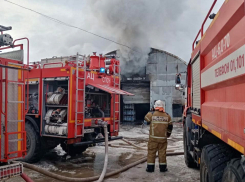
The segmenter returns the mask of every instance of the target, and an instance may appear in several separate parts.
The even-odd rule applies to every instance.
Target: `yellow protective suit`
[[[158,151],[159,162],[160,167],[162,165],[166,166],[167,164],[166,158],[167,142],[167,138],[170,137],[172,130],[173,126],[171,121],[171,117],[165,112],[161,111],[157,111],[153,112],[148,112],[146,116],[145,117],[145,121],[149,122],[151,124],[150,125],[148,148],[147,165],[155,165],[156,152],[157,153]]]

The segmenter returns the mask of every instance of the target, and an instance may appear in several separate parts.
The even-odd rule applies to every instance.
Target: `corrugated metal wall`
[[[165,109],[168,114],[173,118],[173,113],[174,105],[181,105],[178,108],[184,105],[185,102],[183,93],[175,89],[175,77],[177,73],[183,72],[187,72],[187,66],[185,62],[176,56],[172,54],[165,51],[157,50],[153,48],[150,54],[147,61],[146,70],[146,80],[149,80],[148,85],[143,86],[142,83],[146,82],[145,81],[134,83],[122,83],[122,89],[131,93],[135,94],[135,96],[123,96],[123,104],[133,104],[150,103],[150,107],[152,107],[155,100],[161,100],[165,102]],[[186,73],[182,73],[181,79],[181,83],[185,86],[186,78]],[[122,76],[127,77],[127,74]]]
[[[192,89],[193,97],[193,108],[197,108],[200,109],[200,55],[192,64],[192,77],[193,91]]]
[[[123,103],[126,104],[137,104],[150,103],[150,84],[149,82],[143,83],[128,82],[126,83],[122,83],[122,90],[126,91],[130,93],[134,94],[134,96],[123,96]]]
[[[150,88],[151,92],[150,93],[150,103],[152,108],[155,99],[156,100],[163,100],[165,103],[166,111],[172,118],[173,116],[173,104],[177,104],[184,105],[184,99],[183,92],[181,92],[175,89],[175,78],[176,74],[181,72],[186,72],[187,67],[185,63],[177,57],[175,56],[162,51],[163,52],[155,52],[150,54],[148,59],[147,66],[147,74],[151,83]],[[181,79],[181,83],[185,86],[186,78],[186,74],[182,73]]]

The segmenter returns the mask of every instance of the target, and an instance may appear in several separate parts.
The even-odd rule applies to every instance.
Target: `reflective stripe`
[[[159,165],[167,165],[167,163],[159,163]]]
[[[155,165],[155,163],[147,163],[147,165]]]
[[[146,115],[145,117],[149,122],[149,119]]]
[[[152,123],[165,124],[170,124],[167,122],[162,122],[156,121],[152,121]]]
[[[154,124],[152,122],[152,135],[154,135]]]
[[[150,136],[150,137],[155,138],[166,139],[168,137],[159,137],[151,135]]]

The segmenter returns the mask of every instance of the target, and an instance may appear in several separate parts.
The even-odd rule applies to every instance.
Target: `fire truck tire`
[[[186,129],[186,125],[184,125],[183,132],[183,137],[184,153],[185,162],[187,166],[187,167],[192,168],[196,168],[197,166],[197,165],[194,160],[190,154],[189,149],[188,151],[187,140],[186,131],[187,133]]]
[[[25,129],[27,134],[26,133],[27,150],[27,154],[23,160],[23,161],[27,162],[32,163],[39,161],[45,152],[44,153],[41,149],[41,143],[40,138],[34,128],[31,124],[27,122],[25,125]]]
[[[84,152],[89,147],[86,145],[78,147],[74,147],[73,145],[67,145],[62,142],[61,145],[62,149],[68,154],[71,156],[77,156],[75,155],[80,154]]]
[[[200,181],[203,182],[221,182],[225,167],[226,167],[228,162],[233,158],[234,158],[234,152],[229,148],[225,145],[221,144],[210,144],[212,145],[208,145],[203,148],[201,156],[200,173]]]
[[[229,163],[227,167],[226,167],[223,175],[222,182],[244,182],[245,180],[245,172],[242,166],[241,161],[240,159],[232,159]]]

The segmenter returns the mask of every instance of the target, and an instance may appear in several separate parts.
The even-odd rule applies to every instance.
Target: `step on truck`
[[[120,95],[133,95],[120,89],[120,62],[114,56],[106,57],[95,53],[91,56],[85,56],[78,53],[76,55],[64,57],[57,57],[42,59],[40,62],[29,65],[29,72],[25,79],[28,84],[28,94],[26,98],[28,101],[27,113],[25,118],[27,135],[27,154],[24,161],[34,162],[40,159],[45,152],[54,148],[59,144],[71,156],[84,152],[89,146],[93,146],[97,143],[104,141],[103,126],[99,123],[107,121],[109,134],[109,140],[114,140],[122,138],[118,136],[120,124]]]
[[[200,167],[200,182],[245,182],[245,160],[244,156],[245,152],[245,96],[244,92],[245,88],[245,62],[244,58],[245,50],[245,0],[225,0],[219,11],[215,14],[212,12],[217,0],[215,0],[204,21],[193,43],[191,58],[187,68],[187,75],[186,88],[177,82],[176,89],[185,91],[187,102],[183,115],[183,134],[185,157],[185,162],[188,167]],[[204,32],[204,26],[209,17],[212,21],[208,28]]]

